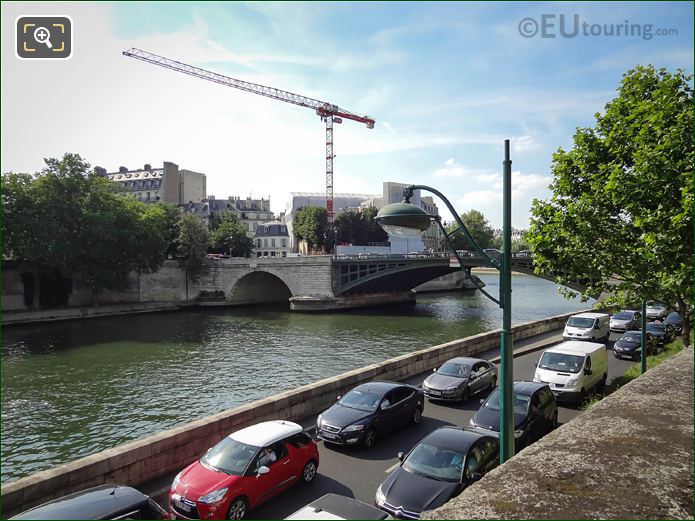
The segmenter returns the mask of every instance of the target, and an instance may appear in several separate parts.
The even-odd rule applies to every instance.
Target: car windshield
[[[527,414],[530,398],[528,395],[514,394],[514,405],[515,413],[523,414]],[[500,400],[501,398],[500,388],[497,387],[482,406],[498,412],[501,408]]]
[[[447,448],[437,446],[422,442],[414,448],[403,463],[403,468],[409,472],[439,480],[453,482],[457,482],[461,481],[464,458],[463,454]]]
[[[576,355],[561,353],[549,352],[545,352],[539,362],[539,368],[563,372],[578,373],[580,370],[584,362],[584,357]]]
[[[249,445],[236,441],[229,437],[226,437],[210,449],[200,460],[202,464],[215,470],[233,475],[241,476],[257,453],[260,447]]]
[[[647,326],[647,331],[661,333],[666,331],[666,327],[664,324],[648,323]]]
[[[571,327],[584,328],[589,328],[593,327],[594,323],[594,318],[577,317],[571,317],[566,324]]]
[[[648,303],[647,306],[648,308],[656,310],[662,310],[666,309],[666,305],[661,303]]]
[[[613,315],[612,318],[620,320],[631,320],[633,316],[633,314],[628,312],[620,312]]]
[[[631,342],[640,342],[641,340],[641,333],[636,331],[631,331],[631,332],[624,333],[620,340],[623,340]]]
[[[376,410],[378,405],[381,400],[382,396],[372,392],[357,390],[350,390],[337,404],[347,407],[367,412],[372,412]]]
[[[437,371],[437,373],[443,375],[447,376],[462,377],[467,377],[470,372],[470,365],[464,363],[458,362],[445,362]]]

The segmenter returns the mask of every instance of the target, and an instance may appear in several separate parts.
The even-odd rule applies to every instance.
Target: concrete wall
[[[594,406],[590,410],[536,442],[465,490],[462,494],[443,506],[424,515],[424,519],[693,519],[693,422],[693,349],[687,349],[629,383]]]
[[[299,420],[322,411],[333,403],[336,396],[359,384],[375,379],[388,380],[400,380],[432,369],[453,356],[470,355],[487,351],[499,344],[500,331],[496,330],[417,351],[351,371],[263,399],[92,455],[52,469],[40,472],[2,486],[1,497],[4,513],[9,514],[75,491],[106,482],[136,485],[184,467],[202,455],[208,448],[233,431],[261,421],[276,419]],[[514,338],[525,338],[562,327],[571,313],[515,326]]]

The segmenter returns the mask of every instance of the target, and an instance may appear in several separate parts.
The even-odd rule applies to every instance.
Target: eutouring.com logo
[[[529,17],[523,18],[518,25],[518,30],[521,36],[528,38],[538,37],[545,38],[608,37],[639,38],[650,41],[653,37],[678,36],[678,30],[674,28],[654,28],[653,24],[637,24],[626,20],[622,23],[591,23],[581,19],[578,14],[569,16],[562,14],[543,14],[538,19]]]

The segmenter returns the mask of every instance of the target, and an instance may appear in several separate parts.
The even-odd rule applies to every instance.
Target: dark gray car
[[[469,397],[477,392],[494,389],[497,383],[497,369],[495,365],[485,360],[465,357],[458,357],[447,361],[441,367],[434,369],[434,373],[425,379],[422,386],[426,396],[430,399],[439,400],[466,401]]]

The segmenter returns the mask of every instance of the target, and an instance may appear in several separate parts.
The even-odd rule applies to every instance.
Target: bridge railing
[[[333,259],[340,261],[369,260],[386,260],[409,259],[449,259],[454,257],[452,253],[446,252],[413,252],[404,254],[390,253],[391,254],[375,253],[343,254],[334,254]],[[477,253],[463,250],[459,250],[458,253],[460,257],[476,259],[483,259],[483,257]],[[532,258],[531,252],[512,252],[512,259],[525,260]]]

